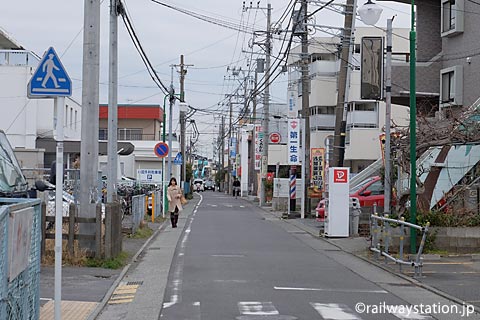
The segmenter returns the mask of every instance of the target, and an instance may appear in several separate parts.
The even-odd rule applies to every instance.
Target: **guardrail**
[[[411,265],[414,269],[414,276],[422,276],[423,263],[421,257],[425,243],[429,227],[429,223],[424,227],[404,221],[403,217],[399,220],[389,218],[387,214],[383,217],[373,213],[371,216],[371,237],[372,241],[370,250],[374,252],[376,259],[380,259],[381,255],[385,257],[385,264],[390,260],[399,265],[399,271],[402,272],[402,265]],[[414,228],[422,232],[422,239],[414,260],[404,260],[404,249],[405,227]],[[398,258],[394,257],[389,251],[392,240],[392,231],[395,227],[391,226],[391,224],[398,224],[400,229],[399,240],[399,247]]]
[[[0,314],[0,319],[38,319],[40,306],[39,288],[40,284],[40,256],[41,224],[40,199],[28,199],[0,198]]]

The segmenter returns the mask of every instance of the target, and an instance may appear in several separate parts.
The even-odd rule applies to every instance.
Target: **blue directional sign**
[[[50,47],[44,55],[28,84],[28,97],[31,98],[55,97],[62,96],[71,96],[72,92],[72,83],[67,73],[53,47]]]
[[[173,162],[176,165],[181,165],[183,162],[183,158],[181,153],[180,152],[178,153],[177,154]]]
[[[156,144],[154,148],[154,151],[157,156],[157,157],[162,158],[166,157],[168,155],[169,149],[168,145],[164,142],[160,142]]]

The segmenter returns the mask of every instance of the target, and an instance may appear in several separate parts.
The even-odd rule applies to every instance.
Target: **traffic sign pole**
[[[61,293],[62,265],[62,229],[63,207],[63,156],[64,132],[63,128],[65,101],[65,97],[58,97],[55,99],[56,119],[56,138],[57,142],[56,151],[56,178],[55,185],[56,183],[55,202],[55,276],[54,283],[55,287],[54,296],[54,307],[55,319],[61,319]]]
[[[54,119],[57,143],[56,148],[55,213],[55,250],[54,289],[54,316],[56,320],[61,320],[61,294],[62,272],[62,230],[63,208],[63,187],[64,163],[63,159],[64,151],[64,120],[65,96],[71,96],[72,92],[72,83],[67,73],[53,47],[50,47],[45,53],[37,68],[33,74],[27,86],[27,94],[30,99],[47,98],[54,98]]]

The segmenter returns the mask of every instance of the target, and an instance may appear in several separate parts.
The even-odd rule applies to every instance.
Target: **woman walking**
[[[172,228],[176,228],[177,226],[179,212],[183,210],[181,203],[182,190],[177,184],[176,180],[173,176],[170,180],[167,190],[167,196],[169,208],[171,222],[172,224]]]

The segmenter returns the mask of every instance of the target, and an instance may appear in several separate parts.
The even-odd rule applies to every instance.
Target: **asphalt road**
[[[160,319],[167,320],[196,319],[282,320],[299,319],[433,319],[428,313],[409,312],[401,307],[416,304],[430,305],[430,311],[436,306],[452,304],[395,276],[380,272],[378,269],[322,240],[316,239],[280,220],[271,218],[262,210],[241,199],[236,199],[219,192],[204,192],[202,201],[196,212],[187,219],[184,231],[178,243],[170,270]],[[434,319],[459,319],[458,312],[462,313],[461,305],[459,311],[436,313]],[[398,306],[394,312],[382,312],[382,306]]]

